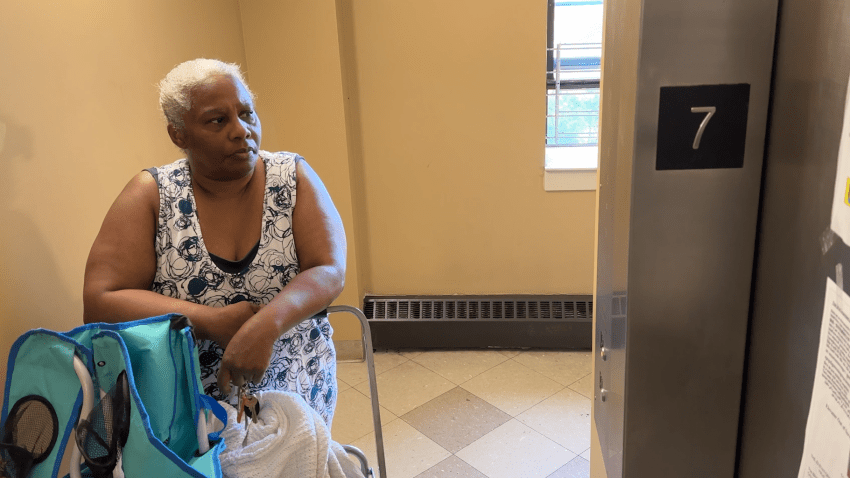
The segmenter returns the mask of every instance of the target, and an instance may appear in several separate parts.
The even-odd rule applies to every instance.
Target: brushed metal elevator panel
[[[633,116],[628,117],[628,105],[612,106],[605,90],[613,83],[629,89],[627,72],[612,72],[604,58],[600,153],[599,231],[597,275],[596,393],[593,407],[608,478],[677,477],[733,477],[734,471],[758,206],[778,0],[723,2],[715,0],[643,0],[639,16],[640,28],[634,74]],[[728,161],[729,166],[689,169],[657,169],[661,88],[749,84],[742,160]],[[605,114],[618,116],[620,134],[625,120],[634,122],[632,144],[604,134],[614,120]],[[607,19],[603,55],[609,55],[608,46],[631,40],[611,31],[616,25]],[[618,7],[628,11],[628,2],[615,2],[605,10],[615,18]],[[716,107],[717,116],[729,111],[721,105],[692,104],[692,108]],[[685,139],[691,145],[699,131]]]
[[[850,291],[847,273],[850,262],[850,245],[839,239],[822,242],[831,225],[831,211],[850,66],[850,2],[829,0],[783,0],[779,16],[773,98],[761,210],[759,241],[742,424],[738,477],[743,478],[796,478],[800,467],[816,370],[827,276],[836,281],[836,265],[843,265],[844,292]]]
[[[600,152],[598,202],[597,280],[595,294],[594,385],[594,418],[602,450],[607,476],[613,478],[622,476],[622,455],[623,451],[625,370],[625,329],[627,305],[627,288],[629,233],[632,197],[631,193],[634,151],[635,113],[637,89],[638,50],[641,27],[641,3],[629,0],[607,0],[604,4],[604,32],[599,147]]]

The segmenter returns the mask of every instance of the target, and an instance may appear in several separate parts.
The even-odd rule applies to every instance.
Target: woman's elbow
[[[85,324],[102,322],[109,322],[108,318],[110,314],[109,309],[110,296],[111,290],[106,282],[102,281],[88,279],[84,281],[83,296],[83,321]]]
[[[332,294],[334,298],[338,297],[342,292],[344,288],[345,282],[346,270],[344,265],[339,266],[332,266],[331,269],[332,271],[330,275],[329,286],[329,290]]]
[[[100,311],[101,307],[103,293],[100,291],[91,290],[91,287],[85,287],[83,295],[83,322],[86,324],[98,322],[103,322],[100,319],[101,315]]]

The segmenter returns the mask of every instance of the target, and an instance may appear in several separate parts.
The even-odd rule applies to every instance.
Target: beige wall
[[[514,0],[438,0],[427,2],[395,2],[375,0],[337,0],[341,8],[341,29],[349,35],[340,47],[351,62],[356,105],[350,133],[355,136],[359,182],[353,186],[364,203],[358,219],[363,227],[358,250],[361,268],[368,273],[362,282],[363,291],[381,294],[592,293],[594,209],[595,197],[593,191],[548,193],[543,190],[543,142],[545,110],[543,75],[545,70],[546,2],[518,2]]]
[[[181,155],[168,139],[158,106],[155,84],[176,64],[191,57],[208,56],[244,64],[245,59],[237,4],[232,0],[205,0],[200,11],[197,3],[184,0],[149,0],[128,2],[0,2],[0,124],[5,125],[5,139],[0,144],[0,265],[0,377],[5,382],[6,361],[12,342],[27,329],[41,327],[64,331],[82,323],[82,282],[87,254],[108,207],[129,179],[141,169],[175,160]],[[207,34],[192,27],[204,24]]]

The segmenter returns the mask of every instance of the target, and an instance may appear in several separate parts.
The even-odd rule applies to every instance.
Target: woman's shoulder
[[[303,157],[297,153],[286,151],[271,152],[260,150],[260,155],[267,163],[276,164],[285,164],[290,163],[294,164],[303,159]]]
[[[281,182],[290,184],[290,187],[295,187],[297,163],[304,158],[296,153],[284,151],[274,152],[261,151],[260,155],[265,162],[267,174],[273,179],[270,183],[275,184]]]
[[[188,184],[189,178],[189,173],[188,162],[186,158],[182,158],[168,164],[156,167],[148,168],[144,170],[152,176],[157,186],[161,188],[166,187],[170,184],[175,183],[179,186],[184,186]]]
[[[123,213],[133,210],[137,210],[148,212],[152,212],[154,216],[158,215],[159,201],[158,181],[156,176],[149,174],[149,170],[143,170],[131,178],[119,195],[115,202]]]
[[[163,165],[155,167],[148,168],[149,171],[154,170],[159,172],[163,172],[170,171],[187,168],[188,162],[186,158],[181,158],[170,163]]]

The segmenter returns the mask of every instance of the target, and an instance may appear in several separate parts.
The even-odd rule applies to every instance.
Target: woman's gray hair
[[[211,83],[215,77],[225,75],[230,76],[240,81],[253,100],[254,95],[249,88],[237,64],[223,62],[219,60],[199,58],[181,63],[171,70],[159,84],[160,96],[160,105],[168,123],[180,130],[184,127],[183,116],[191,107],[191,99],[190,94],[192,89],[200,85]]]

